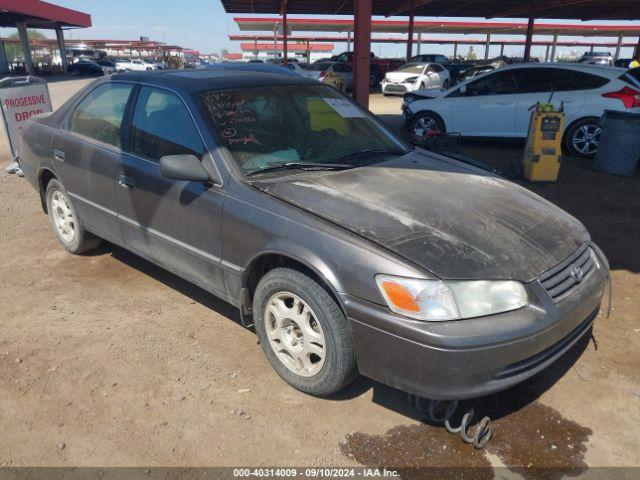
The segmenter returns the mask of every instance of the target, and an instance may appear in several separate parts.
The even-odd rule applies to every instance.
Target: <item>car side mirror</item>
[[[181,155],[170,155],[160,158],[159,164],[159,168],[161,175],[167,178],[178,180],[201,182],[208,182],[212,180],[200,161],[196,156],[187,154]]]

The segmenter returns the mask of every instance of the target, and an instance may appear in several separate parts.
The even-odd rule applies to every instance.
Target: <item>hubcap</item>
[[[267,303],[264,315],[265,326],[270,345],[282,364],[295,374],[305,377],[315,376],[323,367],[326,355],[325,348],[325,339],[322,328],[311,308],[301,298],[294,294],[286,292],[282,292],[272,296]]]
[[[75,238],[76,232],[75,220],[66,196],[61,191],[55,191],[52,196],[51,201],[51,211],[55,226],[59,234],[65,242],[70,242]]]
[[[421,117],[415,121],[413,129],[413,134],[417,136],[423,136],[432,131],[438,131],[440,130],[436,121],[433,117]]]
[[[595,153],[599,144],[601,133],[601,129],[598,125],[589,124],[581,126],[579,129],[577,129],[573,136],[572,143],[575,149],[582,154],[587,155],[591,155]]]

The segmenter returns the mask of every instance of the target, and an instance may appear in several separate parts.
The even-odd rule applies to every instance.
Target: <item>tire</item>
[[[570,155],[585,158],[593,158],[596,152],[600,140],[601,128],[598,123],[599,119],[595,117],[591,117],[577,120],[566,130],[564,138],[564,148],[566,153]]]
[[[254,324],[262,349],[270,364],[282,379],[293,387],[305,393],[317,396],[327,396],[339,391],[357,377],[357,370],[352,333],[347,319],[339,306],[329,293],[314,280],[299,271],[287,268],[277,268],[268,272],[259,282],[253,300]]]
[[[48,182],[46,190],[46,202],[48,215],[53,229],[59,241],[66,250],[74,254],[80,254],[91,250],[95,248],[100,244],[101,240],[86,230],[84,226],[68,196],[66,191],[60,182],[56,179],[53,179]]]
[[[432,112],[426,111],[428,112],[420,112],[413,117],[409,123],[408,128],[408,133],[415,136],[422,137],[426,134],[426,130],[430,129],[431,131],[446,132],[446,128],[443,121],[440,116]]]
[[[443,90],[446,90],[450,88],[450,81],[448,79],[443,82],[443,87],[442,85]]]
[[[426,89],[426,86],[424,82],[422,82],[419,89],[421,90]]]

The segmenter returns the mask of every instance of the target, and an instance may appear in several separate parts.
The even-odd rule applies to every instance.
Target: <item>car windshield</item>
[[[323,85],[290,85],[207,92],[202,94],[202,100],[233,159],[245,175],[254,174],[261,170],[273,171],[275,166],[294,165],[331,167],[329,164],[359,166],[383,160],[391,155],[398,155],[407,152],[410,148],[386,129],[369,113],[331,87]]]
[[[397,69],[398,72],[409,73],[421,74],[426,66],[423,64],[406,64]]]

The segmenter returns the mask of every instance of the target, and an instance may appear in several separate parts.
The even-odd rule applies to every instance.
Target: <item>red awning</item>
[[[39,0],[0,0],[0,26],[5,27],[13,27],[18,22],[25,22],[29,28],[35,28],[52,29],[58,26],[67,27],[91,27],[91,15],[49,3]]]
[[[280,52],[284,47],[282,43],[278,43],[274,49],[274,43],[241,43],[240,46],[241,50],[246,51],[272,51],[276,48]],[[310,43],[308,50],[315,52],[332,52],[334,48],[334,44],[316,44]],[[302,52],[307,51],[307,43],[288,43],[287,47],[289,51],[297,51]]]

